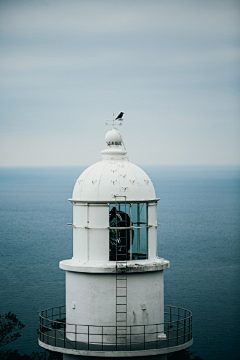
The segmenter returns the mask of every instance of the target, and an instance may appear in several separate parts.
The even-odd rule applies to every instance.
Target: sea
[[[239,274],[240,262],[240,166],[142,166],[152,180],[156,190],[156,194],[160,199],[158,206],[158,222],[162,224],[158,229],[158,255],[170,261],[170,268],[164,271],[165,291],[165,304],[186,308],[193,312],[193,333],[194,343],[190,349],[204,360],[240,360],[239,342],[240,332],[240,278]],[[7,346],[13,350],[17,349],[21,354],[42,351],[37,342],[37,333],[39,317],[38,311],[65,304],[65,272],[59,269],[59,261],[72,257],[72,228],[66,225],[72,222],[72,204],[67,200],[71,197],[74,184],[84,167],[0,168],[0,313],[13,312],[25,326],[21,331],[21,337]]]

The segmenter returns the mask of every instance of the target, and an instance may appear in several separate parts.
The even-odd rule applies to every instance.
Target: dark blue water
[[[239,359],[239,342],[240,328],[239,324],[240,296],[239,267],[240,261],[240,167],[168,167],[143,167],[148,173],[154,184],[157,196],[161,198],[158,208],[160,226],[158,230],[159,256],[170,260],[171,267],[165,271],[165,303],[189,309],[193,312],[193,324],[194,344],[190,349],[206,360]],[[21,338],[10,345],[11,349],[18,349],[20,353],[29,353],[40,350],[37,344],[38,311],[50,307],[65,304],[65,283],[64,272],[58,268],[58,261],[72,257],[72,230],[67,225],[72,219],[72,206],[67,200],[71,195],[75,181],[84,168],[14,168],[12,169],[0,169],[0,256],[0,313],[13,311],[25,325]]]

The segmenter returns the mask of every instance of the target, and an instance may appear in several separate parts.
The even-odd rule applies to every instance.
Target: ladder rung
[[[125,282],[128,280],[125,278],[117,278],[116,281],[119,282]]]
[[[125,278],[116,278],[116,281],[119,282],[125,282],[128,280]]]
[[[127,288],[117,288],[117,292],[120,294],[117,294],[117,298],[119,295],[121,297],[122,296],[126,297]],[[126,291],[123,291],[124,290]]]

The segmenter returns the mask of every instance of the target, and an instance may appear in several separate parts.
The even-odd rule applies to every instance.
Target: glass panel
[[[140,219],[140,223],[143,225],[147,225],[147,204],[145,203],[140,203],[139,205]]]
[[[110,204],[109,209],[109,226],[117,229],[109,229],[110,253],[110,260],[146,259],[148,256],[148,228],[145,227],[148,225],[148,210],[147,203],[136,203],[132,204],[119,203],[115,204]],[[132,254],[130,254],[131,250],[130,241],[132,237]],[[124,229],[131,226],[135,229]]]
[[[137,204],[132,204],[132,221],[134,226],[142,226],[147,225],[147,204],[145,203],[135,203]]]
[[[139,233],[139,229],[133,229],[132,233],[133,235],[132,253],[136,255],[138,252],[138,241]],[[137,257],[132,258],[134,259]]]
[[[146,228],[141,228],[143,229],[139,229],[140,233],[140,252],[141,256],[144,255],[146,256],[142,258],[147,258],[148,247],[147,244],[147,233],[148,229]]]
[[[148,255],[147,253],[148,249],[148,240],[147,242],[148,229],[146,228],[137,228],[139,229],[134,229],[134,235],[132,249],[132,258],[133,260],[140,259],[147,259]]]
[[[110,206],[109,219],[109,223],[110,227],[116,227],[116,229],[109,229],[110,253],[110,260],[127,260],[129,257],[128,253],[130,248],[130,229],[123,229],[130,226],[130,204],[111,204]]]
[[[148,229],[145,227],[148,225],[147,212],[147,203],[135,203],[133,204],[132,205],[132,225],[135,227],[133,231],[132,260],[139,259],[146,259],[147,257],[148,244],[147,239]]]

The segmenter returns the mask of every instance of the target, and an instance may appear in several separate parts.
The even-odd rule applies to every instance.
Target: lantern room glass
[[[118,261],[146,259],[148,258],[148,203],[127,203],[115,203],[109,205],[109,259],[113,261]]]

